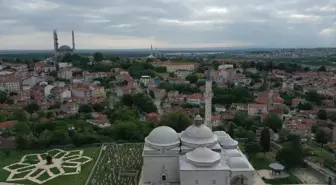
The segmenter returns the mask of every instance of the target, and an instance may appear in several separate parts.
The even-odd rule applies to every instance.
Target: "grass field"
[[[91,161],[84,165],[82,165],[80,174],[75,175],[61,176],[55,178],[43,184],[46,185],[84,185],[87,178],[93,166],[95,161],[97,158],[99,153],[100,147],[89,147],[87,148],[81,148],[84,152],[83,155],[92,158],[92,161]],[[6,166],[14,163],[19,162],[24,155],[29,154],[43,153],[50,150],[14,150],[12,151],[11,151],[9,156],[6,156],[3,151],[2,153],[0,150],[0,182],[6,182],[6,180],[10,173],[2,169],[2,168]],[[21,183],[27,185],[33,185],[37,184],[31,181],[25,180],[23,181],[14,181],[17,183]],[[75,149],[68,149],[71,150],[81,149],[80,147]]]
[[[99,160],[92,176],[88,185],[137,185],[139,180],[140,175],[142,166],[142,156],[143,144],[113,144],[104,146],[101,156]]]

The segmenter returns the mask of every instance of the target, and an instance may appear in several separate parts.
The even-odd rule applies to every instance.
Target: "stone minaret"
[[[74,53],[75,49],[75,39],[74,32],[72,29],[72,50]]]
[[[212,113],[212,99],[213,95],[212,90],[212,84],[211,69],[209,68],[206,73],[206,77],[205,92],[204,96],[205,102],[205,122],[206,126],[208,126],[211,130],[212,128],[212,119],[211,121]]]
[[[58,39],[57,32],[55,29],[53,32],[54,46],[54,52],[57,53],[58,51],[58,47],[59,43],[58,45]]]

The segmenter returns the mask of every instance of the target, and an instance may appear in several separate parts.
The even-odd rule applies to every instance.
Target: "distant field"
[[[98,156],[100,147],[89,147],[87,148],[82,148],[68,149],[71,150],[82,150],[84,151],[83,156],[86,156],[92,158],[92,161],[89,162],[81,166],[81,172],[78,174],[74,175],[60,176],[53,179],[44,183],[43,185],[84,185],[91,170]],[[11,173],[4,170],[3,171],[3,167],[7,166],[14,163],[19,162],[24,155],[29,154],[43,153],[48,151],[50,150],[13,150],[8,157],[2,152],[0,150],[0,182],[6,182],[7,179],[10,174]],[[28,185],[34,185],[38,184],[28,180],[25,180],[21,181],[16,181],[12,183],[16,183]]]
[[[143,144],[112,144],[103,146],[103,150],[93,174],[90,180],[88,185],[137,185],[139,180],[140,175],[142,166],[142,156]]]

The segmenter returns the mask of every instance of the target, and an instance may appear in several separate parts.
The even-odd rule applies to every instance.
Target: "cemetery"
[[[53,185],[62,184],[66,185],[68,184],[75,185],[84,184],[87,177],[92,168],[95,159],[97,158],[99,151],[99,147],[90,147],[92,148],[76,149],[70,150],[54,149],[47,151],[30,151],[26,150],[22,151],[17,150],[12,152],[7,156],[0,154],[3,160],[0,163],[0,182],[7,182],[23,184],[35,184]]]
[[[111,185],[109,184],[118,185],[137,185],[139,180],[140,175],[142,166],[142,158],[143,144],[130,144],[109,144],[103,146],[101,155],[98,160],[92,175],[87,185]]]

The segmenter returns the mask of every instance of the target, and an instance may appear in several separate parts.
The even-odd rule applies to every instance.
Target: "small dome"
[[[156,147],[168,147],[174,145],[181,143],[180,142],[178,135],[175,130],[167,126],[160,126],[151,131],[151,133],[145,138],[145,142],[150,145]]]
[[[224,137],[228,137],[228,134],[224,131],[214,131],[214,134],[218,136],[218,138]]]
[[[230,158],[235,157],[242,157],[241,151],[240,153],[237,149],[228,149],[230,150],[225,150],[225,156]]]
[[[238,145],[238,142],[230,137],[220,137],[219,140],[220,145],[224,148],[227,149],[236,149]]]
[[[60,46],[58,50],[61,52],[71,52],[72,51],[71,47],[70,47],[66,45],[62,45],[61,48]]]
[[[202,124],[198,126],[194,125],[189,126],[186,130],[181,133],[181,140],[183,144],[192,148],[196,148],[201,146],[204,147],[210,147],[214,145],[218,142],[218,137],[215,135],[213,133],[208,127]]]
[[[228,158],[228,163],[230,167],[231,168],[240,169],[249,168],[249,166],[244,158],[240,157],[231,157],[233,158]]]
[[[211,149],[204,147],[200,148],[197,148],[194,150],[186,154],[186,157],[188,161],[196,166],[201,167],[208,167],[212,166],[217,163],[220,162],[220,154],[211,150]]]

